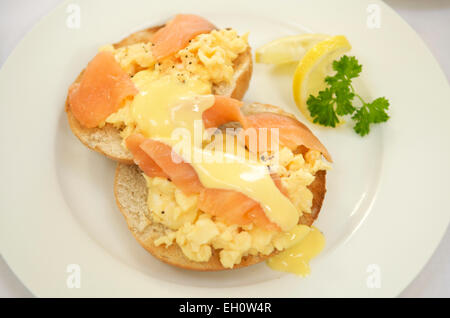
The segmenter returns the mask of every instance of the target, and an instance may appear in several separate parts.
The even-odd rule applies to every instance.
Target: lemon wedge
[[[298,108],[305,116],[308,120],[313,121],[307,106],[307,100],[310,95],[316,96],[318,92],[326,88],[325,78],[332,72],[332,64],[334,60],[351,49],[351,45],[350,44],[345,36],[333,36],[316,44],[310,49],[306,53],[300,61],[296,69],[293,81],[293,95]]]
[[[300,35],[284,37],[268,43],[256,50],[255,57],[257,63],[274,64],[281,64],[299,61],[309,49],[318,43],[330,37],[329,35],[321,34],[302,34]]]

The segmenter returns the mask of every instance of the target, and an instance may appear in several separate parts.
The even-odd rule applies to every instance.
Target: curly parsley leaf
[[[368,134],[370,130],[370,127],[369,114],[366,107],[361,107],[360,109],[356,111],[352,118],[356,123],[353,129],[357,133],[362,136],[364,136]]]
[[[337,60],[333,62],[333,69],[337,72],[336,76],[344,76],[348,79],[351,80],[350,79],[358,77],[362,70],[362,65],[359,64],[355,56],[350,57],[346,55],[343,55],[340,60]]]
[[[337,116],[334,110],[333,103],[333,92],[328,88],[323,91],[319,92],[317,97],[312,96],[308,99],[307,104],[312,117],[314,118],[314,123],[317,123],[321,125],[335,127],[339,121]]]
[[[319,92],[317,96],[310,95],[307,101],[307,105],[314,122],[326,126],[335,127],[339,122],[338,116],[351,115],[353,119],[356,123],[354,127],[355,132],[363,136],[367,135],[370,131],[370,125],[387,121],[389,118],[387,111],[389,107],[389,103],[387,99],[383,97],[375,100],[371,103],[366,103],[359,95],[355,93],[352,84],[352,79],[358,77],[362,71],[362,67],[354,56],[350,57],[345,55],[333,62],[332,66],[334,71],[336,71],[335,75],[326,77],[325,82],[329,85],[326,89]],[[362,106],[358,107],[353,104],[353,101],[356,96],[361,101]]]
[[[385,122],[389,119],[389,115],[385,112],[389,109],[389,102],[385,97],[381,97],[376,99],[371,103],[366,105],[370,109],[370,114],[371,122],[374,123],[380,123]]]
[[[386,98],[382,97],[378,98],[371,103],[364,104],[352,117],[352,118],[356,123],[354,127],[355,132],[362,136],[367,135],[370,131],[370,125],[377,123],[385,122],[389,119],[389,115],[385,112],[389,109],[389,102]]]
[[[354,113],[355,109],[356,108],[352,105],[352,101],[355,96],[350,87],[351,83],[348,83],[343,81],[335,84],[334,89],[335,87],[335,95],[336,111],[337,115],[342,116]]]

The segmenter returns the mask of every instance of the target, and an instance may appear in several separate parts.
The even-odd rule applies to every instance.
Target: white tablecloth
[[[385,2],[393,8],[415,29],[432,51],[449,79],[450,73],[450,0],[386,0]],[[58,4],[62,0],[1,0],[0,5],[0,66],[4,63],[8,56],[20,40],[32,27],[36,22]],[[406,289],[400,296],[405,297],[450,297],[450,230],[448,230],[445,237],[429,262],[421,273]],[[8,267],[4,260],[0,257],[0,297],[32,297],[32,295]]]

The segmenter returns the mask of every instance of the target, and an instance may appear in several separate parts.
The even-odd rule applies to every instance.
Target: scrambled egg
[[[219,255],[222,265],[228,269],[241,262],[242,257],[249,255],[267,255],[276,250],[283,250],[288,247],[291,241],[287,238],[289,233],[282,233],[249,226],[227,225],[215,219],[197,208],[198,195],[187,196],[171,182],[162,178],[150,178],[145,176],[149,192],[148,199],[148,206],[151,217],[154,221],[165,225],[167,229],[165,234],[156,239],[155,244],[169,246],[174,243],[180,247],[186,257],[194,261],[202,262],[210,260],[213,249],[220,250]],[[290,198],[297,209],[302,213],[311,213],[313,195],[307,187],[313,182],[315,173],[319,170],[327,170],[331,167],[322,160],[319,152],[310,149],[305,155],[295,154],[287,148],[283,148],[280,152],[278,165],[271,165],[271,169],[277,171],[280,175],[283,185],[287,190]]]
[[[101,51],[109,51],[113,53],[116,59],[124,70],[133,77],[132,79],[136,85],[141,71],[151,72],[154,81],[165,78],[169,78],[188,85],[194,82],[203,89],[197,94],[211,94],[213,86],[232,82],[234,73],[233,62],[238,56],[249,48],[247,35],[239,36],[235,30],[229,29],[222,30],[214,30],[207,34],[202,34],[192,39],[188,46],[172,56],[161,61],[157,62],[152,54],[152,43],[139,43],[115,49],[111,44],[100,48]],[[124,105],[115,113],[111,114],[99,127],[103,127],[105,123],[109,123],[122,130],[121,135],[124,139],[136,129],[136,123],[132,120],[133,105],[132,100],[124,100]]]
[[[150,178],[144,175],[147,181],[149,218],[153,222],[159,223],[165,226],[165,233],[155,240],[155,244],[169,246],[175,243],[179,246],[186,257],[194,261],[203,262],[209,260],[214,249],[219,250],[220,261],[224,267],[231,268],[242,261],[242,257],[250,255],[269,255],[275,250],[284,250],[292,243],[288,236],[292,233],[270,231],[252,226],[228,225],[199,210],[197,205],[198,195],[187,196],[171,182],[163,178]],[[136,85],[142,71],[151,72],[148,80],[156,80],[169,77],[184,84],[194,80],[205,84],[211,92],[213,86],[232,82],[234,73],[233,62],[237,56],[248,49],[247,35],[239,36],[232,28],[199,35],[192,40],[187,47],[171,57],[157,63],[151,52],[152,43],[139,43],[116,49],[111,45],[100,48],[112,52],[123,69],[131,76]],[[273,172],[277,172],[281,178],[283,185],[288,192],[289,198],[300,213],[311,213],[313,195],[308,187],[315,179],[314,175],[319,170],[326,170],[330,168],[322,159],[319,152],[310,150],[305,155],[295,154],[286,147],[280,151],[277,164],[271,157],[263,161]],[[132,100],[126,100],[119,111],[109,116],[106,121],[123,130],[121,134],[124,139],[134,131],[136,124],[132,119],[133,105]]]
[[[200,77],[201,80],[217,84],[223,82],[230,83],[233,77],[233,62],[239,55],[247,50],[248,46],[247,34],[241,37],[237,34],[235,30],[230,29],[228,30],[215,30],[207,34],[202,34],[193,39],[191,43],[177,54],[176,58],[181,59],[182,63],[187,71]]]
[[[152,44],[149,42],[145,43],[138,43],[130,45],[115,49],[113,45],[105,45],[98,50],[103,51],[108,51],[113,53],[116,60],[125,71],[132,76],[141,70],[150,68],[154,66],[156,62],[156,60],[152,54],[151,51]]]
[[[191,77],[197,77],[201,80],[213,84],[228,83],[232,81],[233,77],[233,62],[239,55],[247,50],[248,46],[248,33],[240,37],[234,29],[223,29],[221,30],[215,30],[206,34],[201,34],[191,40],[189,45],[172,56],[157,63],[156,59],[152,54],[152,43],[139,43],[115,49],[112,45],[107,45],[100,48],[100,51],[109,51],[113,53],[116,59],[123,69],[129,74],[133,76],[141,70],[152,69],[161,75],[170,75],[177,76],[182,81]]]

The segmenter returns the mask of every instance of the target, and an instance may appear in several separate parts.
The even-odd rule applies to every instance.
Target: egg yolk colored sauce
[[[208,86],[202,82],[194,79],[189,79],[183,83],[173,76],[156,77],[151,71],[141,71],[132,78],[140,93],[135,97],[131,105],[131,114],[139,132],[148,138],[153,138],[173,146],[180,141],[173,138],[173,133],[179,129],[185,130],[193,158],[185,158],[193,167],[197,173],[202,184],[208,188],[218,188],[239,191],[261,204],[269,220],[278,225],[284,231],[288,231],[298,223],[299,215],[298,211],[288,198],[278,190],[270,175],[266,166],[258,161],[244,160],[234,154],[223,152],[224,160],[217,160],[217,153],[212,153],[204,150],[195,145],[195,139],[198,135],[203,136],[204,126],[199,132],[195,130],[195,123],[202,123],[202,112],[214,105],[214,95],[199,95],[208,93]],[[179,154],[184,157],[183,153]]]
[[[276,224],[290,236],[291,246],[272,257],[267,262],[268,266],[275,270],[293,273],[302,276],[310,274],[309,261],[321,252],[325,244],[325,239],[318,229],[305,226],[298,226],[299,213],[288,198],[276,187],[264,163],[248,159],[244,160],[232,153],[223,152],[224,160],[217,160],[217,154],[195,146],[195,123],[202,123],[202,112],[214,105],[214,95],[208,95],[210,91],[209,87],[200,81],[192,80],[182,83],[176,78],[169,76],[157,77],[150,71],[140,71],[133,79],[140,92],[131,103],[131,114],[139,132],[143,133],[147,137],[162,141],[172,146],[176,146],[177,141],[173,137],[173,133],[178,129],[185,129],[189,136],[192,158],[202,158],[198,160],[185,159],[193,166],[203,185],[208,188],[219,188],[239,191],[260,203],[270,221]]]
[[[179,132],[188,137],[187,150],[178,153],[185,161],[190,163],[198,175],[200,180],[205,187],[233,190],[241,192],[250,198],[260,203],[268,219],[279,226],[283,232],[288,247],[267,261],[268,266],[275,270],[294,273],[303,276],[310,274],[309,261],[321,251],[325,244],[325,239],[318,229],[297,224],[301,214],[288,198],[276,187],[265,164],[259,161],[250,159],[242,160],[241,156],[225,151],[220,153],[203,149],[201,145],[204,128],[202,121],[202,113],[207,109],[213,106],[215,99],[212,93],[211,84],[199,78],[191,77],[180,80],[175,72],[164,74],[149,69],[137,72],[132,79],[139,92],[130,103],[110,118],[134,125],[132,131],[142,133],[145,137],[161,141],[171,146],[176,150],[179,143]],[[222,160],[217,160],[218,156],[223,156]],[[198,127],[201,132],[198,138]]]
[[[325,246],[325,239],[322,233],[315,227],[310,228],[305,226],[301,231],[299,240],[290,247],[276,255],[269,258],[266,262],[271,269],[279,271],[292,273],[304,277],[310,274],[310,267],[309,262],[321,252]],[[295,237],[291,239],[295,242]]]

